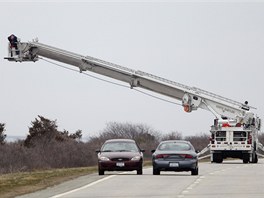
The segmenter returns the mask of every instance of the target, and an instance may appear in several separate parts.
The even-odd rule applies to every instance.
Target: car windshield
[[[101,150],[103,152],[137,152],[139,151],[137,145],[135,143],[131,142],[110,142],[105,144],[104,144]]]
[[[191,146],[187,143],[183,142],[163,142],[165,143],[161,143],[158,148],[158,150],[165,151],[187,151],[191,150]]]

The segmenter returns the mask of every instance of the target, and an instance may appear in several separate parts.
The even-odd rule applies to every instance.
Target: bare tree
[[[151,141],[156,140],[156,137],[159,136],[159,133],[155,131],[150,127],[146,125],[142,124],[123,123],[111,122],[109,123],[107,123],[107,125],[105,129],[103,129],[99,136],[104,142],[106,139],[121,138],[127,138],[136,140],[139,143],[145,141]],[[143,138],[145,137],[148,136],[148,138],[147,139]]]
[[[195,149],[200,151],[204,148],[209,144],[209,135],[206,133],[200,133],[202,134],[198,134],[193,136],[188,136],[184,138],[186,140],[191,142]]]
[[[80,142],[82,137],[82,130],[78,129],[75,133],[68,135],[68,137],[77,141]]]
[[[135,140],[140,147],[141,148],[145,150],[146,150],[145,155],[146,158],[148,158],[152,155],[150,151],[156,147],[159,141],[161,134],[150,127],[144,124],[121,123],[113,122],[109,122],[111,123],[107,123],[106,128],[102,130],[99,136],[91,137],[89,141],[89,143],[94,149],[98,149],[102,145],[104,141],[108,139],[125,138],[131,139]]]
[[[59,131],[57,125],[56,120],[50,120],[39,115],[31,124],[28,135],[25,141],[10,142],[0,145],[0,173],[5,173],[23,171],[28,171],[40,169],[62,168],[91,166],[97,164],[97,158],[95,150],[100,148],[104,141],[108,139],[119,138],[123,138],[134,139],[138,144],[140,148],[145,150],[144,159],[150,159],[152,155],[151,150],[156,148],[161,140],[174,139],[184,139],[189,141],[194,145],[195,149],[200,150],[204,148],[209,142],[207,134],[200,134],[192,136],[183,137],[181,133],[174,131],[164,135],[161,133],[144,124],[123,123],[113,122],[107,123],[106,127],[97,135],[92,137],[86,142],[81,142],[82,132],[80,129],[71,134],[68,130]],[[4,133],[5,124],[0,124],[0,137],[2,134],[2,141],[6,137]],[[260,134],[260,142],[264,143],[264,135]]]
[[[263,133],[259,133],[258,139],[260,143],[264,145],[264,133],[262,132]]]
[[[169,133],[162,136],[162,140],[164,141],[165,140],[182,140],[183,138],[182,134],[181,133],[176,131],[173,131]]]

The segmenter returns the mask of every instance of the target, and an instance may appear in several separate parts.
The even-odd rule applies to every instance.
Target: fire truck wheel
[[[249,163],[249,158],[250,158],[249,154],[243,154],[243,163]]]
[[[213,156],[213,162],[218,163],[222,163],[223,162],[223,158],[221,154],[217,153],[214,153]]]

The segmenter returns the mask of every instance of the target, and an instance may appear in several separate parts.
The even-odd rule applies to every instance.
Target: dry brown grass
[[[1,198],[12,198],[16,196],[26,194],[50,187],[69,180],[85,175],[97,172],[97,166],[91,166],[93,167],[78,168],[56,169],[46,170],[40,171],[24,172],[0,175],[0,192]],[[146,160],[148,161],[144,161],[144,166],[151,166],[151,161]]]
[[[97,167],[89,167],[85,168],[77,168],[59,169],[55,169],[42,171],[24,172],[10,174],[6,174],[0,175],[0,192],[1,198],[9,198],[29,193],[46,188],[77,177],[93,173],[97,171]]]

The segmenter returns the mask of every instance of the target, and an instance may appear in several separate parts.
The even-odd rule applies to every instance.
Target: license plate
[[[116,166],[120,167],[124,167],[125,166],[124,162],[118,162],[117,161]]]
[[[169,166],[172,167],[179,167],[179,163],[170,163]]]

